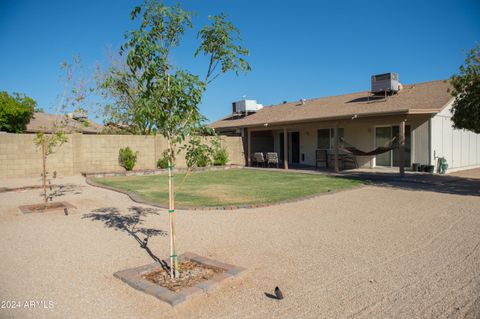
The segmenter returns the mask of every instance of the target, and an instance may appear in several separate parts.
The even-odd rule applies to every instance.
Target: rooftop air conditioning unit
[[[398,73],[391,72],[387,73],[375,75],[371,76],[371,93],[397,92],[399,89],[399,78]]]
[[[263,104],[258,104],[256,100],[239,100],[241,101],[233,102],[232,105],[232,111],[234,114],[237,113],[251,113],[256,112],[262,108],[263,108]]]
[[[72,115],[72,118],[76,120],[84,120],[88,118],[88,114],[85,110],[81,109],[77,110],[75,110]]]

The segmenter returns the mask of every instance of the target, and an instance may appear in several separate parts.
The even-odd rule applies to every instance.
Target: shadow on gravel
[[[159,263],[166,271],[170,271],[166,262],[155,255],[153,253],[148,246],[148,241],[150,237],[168,235],[165,231],[153,228],[141,227],[145,217],[148,215],[159,215],[158,210],[151,208],[146,208],[137,206],[133,206],[128,209],[128,214],[123,214],[115,207],[105,207],[96,209],[89,213],[83,215],[81,219],[90,219],[93,221],[99,221],[104,222],[105,227],[125,232],[132,236],[149,255],[154,261]],[[143,241],[140,236],[144,237]]]
[[[60,184],[56,185],[48,184],[47,187],[47,191],[50,202],[57,198],[64,196],[68,194],[73,194],[77,195],[82,193],[81,188],[79,185],[71,184]],[[43,192],[43,188],[41,186],[37,188],[41,190],[41,191],[39,195],[40,197],[44,196]]]
[[[278,300],[278,298],[274,295],[270,293],[264,292],[264,295],[268,298]]]
[[[376,173],[354,172],[345,173],[339,178],[359,179],[367,182],[373,185],[397,188],[408,190],[416,190],[468,196],[480,196],[480,179],[461,177],[457,176],[441,175],[415,174],[408,174],[404,177],[397,176],[398,174],[375,172]]]

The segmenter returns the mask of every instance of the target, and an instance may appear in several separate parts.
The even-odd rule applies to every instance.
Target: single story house
[[[104,128],[103,126],[93,121],[88,120],[86,117],[78,117],[73,114],[64,115],[56,114],[52,114],[41,112],[35,112],[32,118],[26,128],[26,133],[34,133],[41,132],[50,133],[54,131],[56,126],[60,126],[67,132],[76,132],[86,134],[101,134]]]
[[[244,137],[246,160],[251,165],[253,152],[276,152],[285,168],[297,165],[317,166],[318,150],[324,150],[330,154],[335,153],[335,168],[338,169],[338,158],[346,145],[365,152],[370,152],[386,145],[397,137],[399,147],[380,154],[361,156],[355,156],[357,167],[364,168],[387,167],[400,167],[401,173],[415,163],[438,166],[439,158],[445,158],[450,170],[466,169],[480,166],[480,135],[469,131],[453,129],[451,118],[452,97],[448,91],[450,83],[442,80],[406,85],[399,84],[395,89],[373,94],[374,83],[372,78],[372,90],[362,92],[290,102],[264,107],[248,107],[249,101],[240,101],[233,104],[234,113],[210,125],[219,133],[227,135],[240,135]],[[244,105],[239,111],[237,105]]]

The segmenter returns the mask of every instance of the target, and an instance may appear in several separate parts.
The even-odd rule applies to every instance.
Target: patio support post
[[[402,178],[405,174],[405,120],[404,120],[400,122],[399,127],[399,173]]]
[[[251,148],[252,150],[251,143],[252,143],[251,138],[251,129],[247,128],[247,166],[252,166],[252,159]]]
[[[284,128],[284,142],[283,140],[284,146],[284,169],[287,170],[288,170],[288,135],[287,128]]]
[[[334,148],[334,167],[335,173],[338,173],[339,171],[339,165],[338,161],[339,157],[339,142],[338,127],[338,123],[335,123],[334,132],[335,147]]]

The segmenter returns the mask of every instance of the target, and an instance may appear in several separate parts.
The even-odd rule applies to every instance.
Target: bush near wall
[[[157,168],[164,169],[168,168],[168,151],[164,151],[162,154],[162,156],[157,162]]]
[[[119,149],[119,162],[122,167],[124,167],[127,171],[131,171],[134,167],[137,159],[138,152],[134,152],[128,147],[124,148]]]

